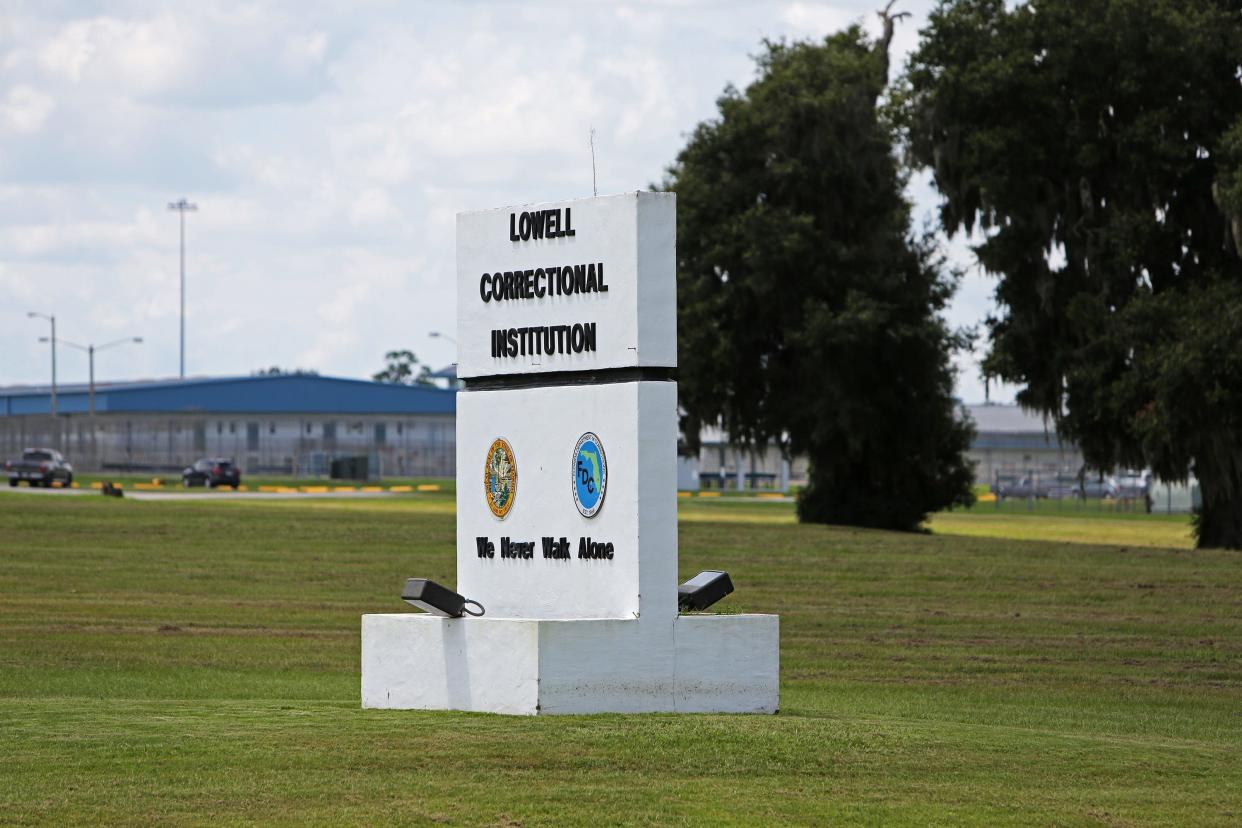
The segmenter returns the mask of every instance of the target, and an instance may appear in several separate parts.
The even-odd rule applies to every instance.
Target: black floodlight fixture
[[[472,601],[442,585],[428,579],[418,578],[410,578],[406,582],[402,592],[402,600],[429,613],[443,617],[457,618],[463,615],[480,616],[484,615],[484,608],[478,602]],[[467,603],[477,607],[478,613],[466,609]]]
[[[722,571],[707,570],[700,573],[678,587],[678,605],[680,610],[689,611],[700,611],[708,608],[735,590],[728,574]]]

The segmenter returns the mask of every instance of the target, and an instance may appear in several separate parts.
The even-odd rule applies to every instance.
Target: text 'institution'
[[[596,322],[567,325],[533,326],[491,330],[491,354],[493,358],[539,355],[549,355],[592,352],[597,350]]]

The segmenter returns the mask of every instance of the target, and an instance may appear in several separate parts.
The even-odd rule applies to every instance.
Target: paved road
[[[360,499],[394,497],[398,495],[387,491],[379,492],[281,492],[179,492],[131,491],[126,490],[125,497],[139,500],[162,501],[206,500],[217,501],[256,500],[325,499]]]
[[[5,484],[0,484],[0,493],[45,495],[54,496],[60,496],[94,494],[98,494],[98,491],[87,489],[69,489],[37,488],[24,486],[12,487]]]
[[[224,502],[246,500],[339,499],[360,499],[394,497],[398,495],[387,491],[379,492],[329,492],[325,493],[289,492],[234,492],[230,491],[208,492],[164,492],[125,490],[124,498],[145,501],[174,501],[207,500]],[[52,496],[63,496],[100,495],[99,490],[86,488],[72,489],[53,489],[0,486],[0,492]]]

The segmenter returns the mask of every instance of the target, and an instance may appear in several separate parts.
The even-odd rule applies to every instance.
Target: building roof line
[[[95,383],[95,393],[121,391],[187,387],[242,382],[274,382],[296,380],[307,380],[354,384],[363,387],[373,388],[379,386],[417,390],[442,394],[455,393],[451,390],[428,386],[377,382],[372,380],[303,373],[287,374],[176,378],[152,380],[126,380]],[[0,396],[31,396],[50,395],[52,386],[12,385],[0,387]],[[57,384],[57,394],[89,393],[89,384],[85,383]]]

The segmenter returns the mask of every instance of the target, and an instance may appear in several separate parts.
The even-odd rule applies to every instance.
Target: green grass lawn
[[[1074,530],[1097,544],[969,535],[969,529],[1037,534],[1032,527],[991,527],[986,509],[937,517],[930,536],[796,525],[788,503],[681,502],[681,573],[725,567],[738,585],[728,608],[782,614],[782,704],[778,716],[644,715],[525,719],[476,714],[366,711],[359,708],[359,615],[404,609],[397,597],[404,576],[419,574],[454,583],[452,497],[446,494],[351,502],[158,502],[17,494],[0,496],[0,823],[194,823],[562,825],[659,824],[1238,824],[1242,808],[1242,554],[1150,547],[1116,531],[1185,532],[1186,521],[1081,519]]]

